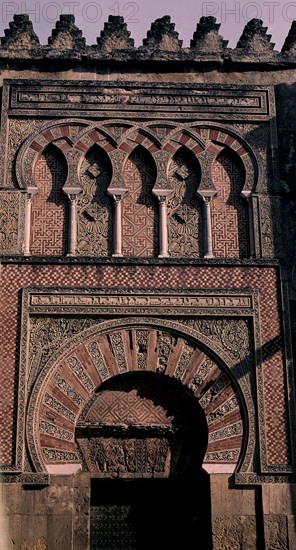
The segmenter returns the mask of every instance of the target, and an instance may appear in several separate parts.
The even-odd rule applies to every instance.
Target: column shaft
[[[159,197],[159,252],[158,257],[168,257],[168,235],[167,220],[167,216],[166,197]]]
[[[114,244],[113,242],[114,251],[112,255],[114,257],[122,257],[122,209],[121,198],[115,197],[114,204]]]
[[[204,257],[207,258],[213,258],[212,232],[211,213],[210,199],[206,196],[204,199],[204,214],[205,218],[204,223],[205,228],[204,249]]]

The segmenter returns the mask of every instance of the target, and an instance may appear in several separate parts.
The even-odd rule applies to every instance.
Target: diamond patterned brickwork
[[[1,398],[1,443],[2,461],[9,464],[12,459],[12,444],[14,380],[15,372],[15,355],[19,345],[16,337],[18,325],[18,311],[19,289],[30,286],[116,287],[153,288],[169,287],[174,288],[249,288],[258,289],[260,294],[261,339],[263,348],[264,366],[264,404],[266,420],[266,434],[267,456],[268,464],[286,464],[289,460],[286,408],[285,403],[285,386],[283,370],[283,359],[279,346],[283,348],[280,337],[280,322],[277,299],[277,269],[265,267],[243,267],[162,266],[143,266],[47,265],[2,265],[1,311],[2,363],[0,387],[5,389],[5,399]]]
[[[34,174],[35,180],[38,190],[32,201],[31,250],[32,255],[62,255],[65,251],[67,234],[66,197],[62,191],[62,187],[65,182],[67,174],[67,170],[60,153],[53,147],[49,146],[39,158],[36,164]]]
[[[239,257],[243,258],[248,256],[249,241],[248,232],[248,226],[247,203],[239,196],[244,184],[244,176],[242,167],[232,153],[223,151],[213,164],[212,177],[217,194],[211,204],[212,222],[213,252],[215,257]]]

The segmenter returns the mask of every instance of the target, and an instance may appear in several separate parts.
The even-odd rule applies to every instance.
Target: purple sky
[[[229,46],[234,47],[247,21],[254,17],[263,19],[264,23],[272,37],[272,41],[276,43],[276,48],[280,50],[294,18],[296,21],[296,2],[268,0],[261,2],[244,0],[240,2],[233,0],[211,2],[194,0],[120,0],[116,2],[112,0],[6,0],[2,1],[0,7],[0,34],[2,35],[14,13],[29,13],[35,29],[42,43],[47,43],[47,39],[60,13],[75,13],[76,23],[82,30],[88,44],[94,44],[109,14],[123,15],[136,45],[140,45],[148,30],[153,20],[164,15],[170,15],[175,27],[184,46],[188,46],[198,21],[202,15],[214,15],[221,24],[220,31],[224,38],[229,40]]]

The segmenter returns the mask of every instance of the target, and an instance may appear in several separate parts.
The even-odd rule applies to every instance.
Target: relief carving
[[[15,254],[19,253],[19,221],[20,199],[20,195],[18,192],[2,191],[0,193],[0,254]]]
[[[29,357],[28,361],[30,366],[29,383],[30,387],[34,383],[38,375],[47,361],[59,348],[67,339],[71,339],[74,335],[97,323],[99,320],[90,319],[68,318],[61,317],[57,318],[32,317],[30,320],[30,340]]]
[[[77,214],[78,218],[77,241],[77,255],[102,256],[112,255],[112,211],[111,200],[107,193],[107,189],[110,183],[112,171],[110,162],[105,152],[96,146],[93,146],[85,157],[80,169],[80,175],[82,190],[77,200]]]
[[[156,179],[156,170],[154,162],[149,153],[141,147],[137,147],[131,154],[125,164],[123,172],[125,182],[128,189],[128,193],[124,198],[122,202],[122,251],[124,256],[144,256],[151,257],[156,256],[158,249],[158,214],[156,201],[152,194],[152,190]]]
[[[213,163],[212,172],[212,179],[217,192],[211,204],[213,251],[214,256],[227,258],[234,257],[244,258],[249,256],[248,212],[246,203],[240,195],[244,185],[244,170],[242,164],[238,158],[224,150]]]
[[[88,470],[92,472],[98,471],[105,475],[114,476],[119,476],[131,474],[164,474],[169,464],[170,452],[170,447],[167,439],[151,438],[140,439],[132,438],[102,438],[91,438],[87,443],[78,439],[78,443],[81,447]]]
[[[67,215],[66,198],[62,192],[62,188],[66,180],[67,174],[67,168],[65,160],[62,154],[54,146],[49,145],[39,157],[34,168],[34,178],[38,191],[33,197],[32,201],[31,226],[31,251],[32,255],[43,255],[50,256],[63,255],[67,249]]]
[[[173,191],[169,197],[167,202],[168,220],[169,242],[169,252],[171,257],[184,257],[188,256],[197,257],[201,255],[201,203],[197,196],[197,190],[200,178],[200,172],[198,164],[193,155],[184,148],[179,150],[175,155],[169,167],[168,178]]]
[[[272,258],[277,257],[282,255],[282,247],[283,229],[281,213],[281,200],[277,197],[270,197],[266,195],[262,195],[260,198],[260,214],[261,232],[262,252],[262,256]]]

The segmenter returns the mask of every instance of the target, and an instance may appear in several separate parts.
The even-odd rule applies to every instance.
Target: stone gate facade
[[[295,424],[296,414],[293,361],[296,320],[295,267],[295,115],[296,43],[294,22],[281,52],[275,52],[261,20],[247,23],[236,49],[228,49],[214,17],[200,19],[189,48],[184,48],[168,16],[154,22],[142,46],[136,49],[122,17],[110,17],[95,46],[87,46],[72,16],[61,16],[46,47],[41,45],[27,16],[15,16],[0,45],[2,99],[1,108],[0,219],[1,275],[1,421],[0,442],[3,548],[60,550],[174,548],[221,550],[295,548]]]

